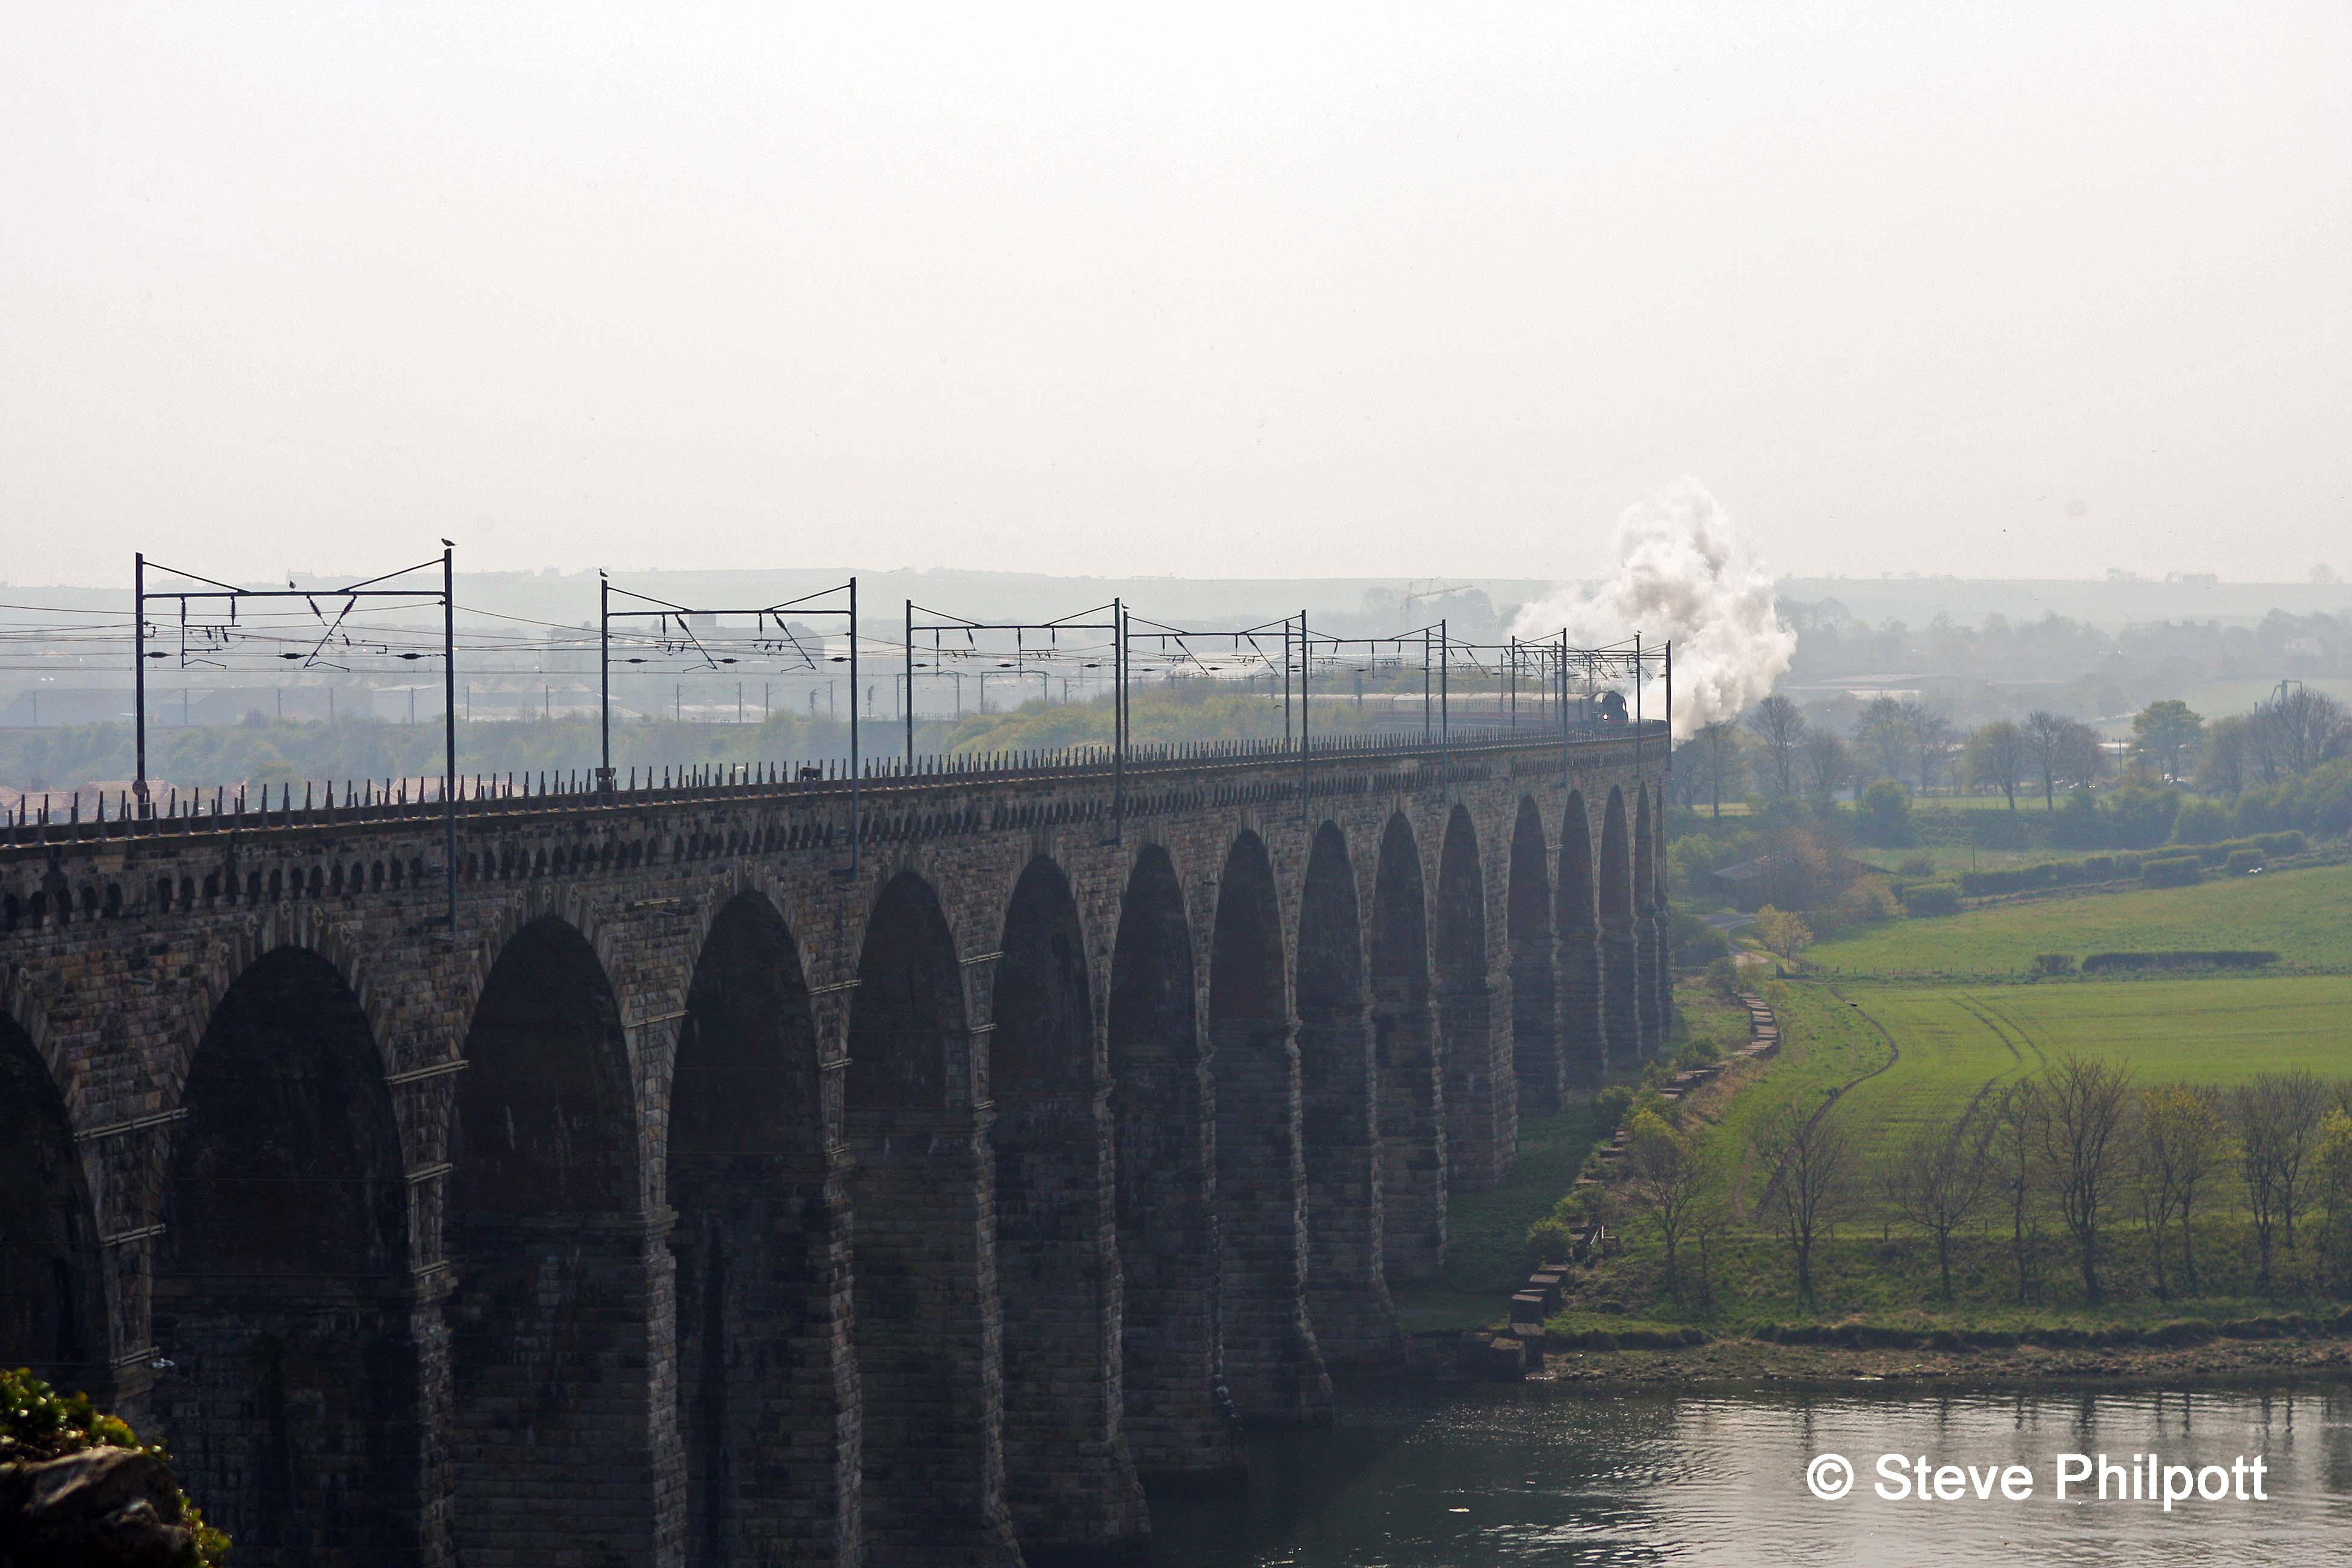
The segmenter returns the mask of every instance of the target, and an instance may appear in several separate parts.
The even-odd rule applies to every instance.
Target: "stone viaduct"
[[[188,1487],[251,1564],[1033,1564],[1132,1555],[1149,1538],[1142,1481],[1232,1479],[1248,1426],[1327,1420],[1332,1371],[1395,1365],[1403,1347],[1389,1287],[1443,1267],[1447,1188],[1492,1184],[1513,1158],[1517,1120],[1657,1045],[1667,1005],[1654,821],[1666,744],[1656,724],[1577,735],[1296,751],[1189,747],[1129,760],[1115,824],[1111,770],[1097,762],[866,777],[853,867],[848,783],[688,779],[632,793],[526,793],[464,804],[452,941],[438,805],[363,803],[196,817],[16,826],[0,847],[0,1359],[95,1396],[168,1440]]]

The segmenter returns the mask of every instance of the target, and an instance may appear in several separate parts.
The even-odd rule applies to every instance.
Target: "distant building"
[[[1743,912],[1753,912],[1767,904],[1784,909],[1809,909],[1861,876],[1880,874],[1880,868],[1842,855],[1831,854],[1817,862],[1784,850],[1709,871],[1706,879],[1710,889]]]

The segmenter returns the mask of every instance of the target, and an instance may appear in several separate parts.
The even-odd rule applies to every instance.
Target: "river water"
[[[1240,1499],[1154,1497],[1154,1563],[1165,1568],[1477,1568],[1498,1564],[1952,1564],[2082,1562],[2137,1565],[2352,1563],[2352,1384],[2303,1384],[2188,1393],[2061,1387],[2020,1393],[1800,1392],[1674,1396],[1530,1385],[1346,1387],[1334,1430],[1253,1436],[1250,1489]],[[2098,1502],[2095,1479],[2055,1496],[2062,1454],[2102,1455],[2121,1468],[2153,1450],[2161,1466],[2224,1467],[2262,1458],[2265,1500],[2216,1500]],[[1961,1500],[1887,1500],[1874,1494],[1886,1452],[1934,1467],[1974,1467],[1993,1487],[1983,1501],[1963,1474]],[[1807,1490],[1808,1465],[1830,1452],[1847,1458],[1858,1474],[1849,1495],[1825,1501]],[[1988,1471],[2017,1464],[2032,1472],[2032,1496],[2011,1501]]]

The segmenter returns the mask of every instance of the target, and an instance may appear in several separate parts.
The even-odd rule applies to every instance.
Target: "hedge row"
[[[2193,854],[2158,856],[2143,861],[2139,868],[2140,880],[2147,888],[2172,888],[2194,885],[2202,880],[2202,868],[2197,856]]]
[[[2148,862],[2185,862],[2197,867],[2226,867],[2233,855],[2249,850],[2265,858],[2302,854],[2308,846],[2299,830],[2222,841],[2197,847],[2176,846],[2155,851],[2131,851],[2088,857],[2079,860],[2044,862],[2021,868],[1962,873],[1958,880],[1959,890],[1968,897],[1980,897],[2118,879],[2137,875],[2146,879]],[[2158,877],[2179,876],[2168,870]]]
[[[1958,884],[1948,881],[1932,881],[1909,885],[1901,889],[1901,901],[1906,914],[1916,917],[1958,914],[1961,907],[1961,889]]]
[[[2249,950],[2184,950],[2165,952],[2109,952],[2088,954],[2080,965],[2085,973],[2104,971],[2206,967],[2259,967],[2277,963],[2281,954],[2273,951]]]

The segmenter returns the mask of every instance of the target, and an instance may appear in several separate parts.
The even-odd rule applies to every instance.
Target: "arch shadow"
[[[1382,1211],[1377,1089],[1365,976],[1364,934],[1355,878],[1342,831],[1327,820],[1312,840],[1299,905],[1296,989],[1307,1230],[1307,1297],[1309,1320],[1328,1366],[1335,1369],[1393,1363],[1402,1350],[1401,1331],[1382,1270],[1381,1237]]]
[[[1553,924],[1553,895],[1541,813],[1531,797],[1522,795],[1515,816],[1507,889],[1507,932],[1510,955],[1512,1053],[1515,1083],[1525,1111],[1548,1115],[1561,1109],[1563,1086],[1556,942]]]
[[[113,1374],[95,1215],[64,1099],[27,1032],[14,1018],[0,1013],[0,1365],[26,1368],[53,1385],[110,1396]]]
[[[1031,1560],[1134,1552],[1147,1536],[1142,1494],[1123,1438],[1120,1350],[1121,1278],[1106,1089],[1095,1046],[1093,1000],[1078,911],[1066,876],[1055,862],[1038,856],[1023,869],[1006,908],[992,1001],[989,1077],[998,1112],[993,1132],[998,1275],[1002,1302],[1006,1495],[1016,1537]]]
[[[1222,1242],[1221,1309],[1224,1370],[1235,1405],[1243,1415],[1277,1423],[1319,1422],[1329,1417],[1330,1385],[1306,1315],[1304,1171],[1300,1146],[1298,1055],[1289,1016],[1279,900],[1268,851],[1256,833],[1244,830],[1230,847],[1220,879],[1212,940],[1209,1018],[1214,1075],[1216,1194]]]
[[[1108,1016],[1118,1242],[1125,1283],[1122,1346],[1125,1429],[1133,1461],[1146,1479],[1231,1473],[1241,1464],[1238,1442],[1214,1395],[1221,1381],[1220,1245],[1213,1191],[1209,1067],[1201,1035],[1192,943],[1181,886],[1166,849],[1149,845],[1139,853],[1126,884],[1113,950]]]
[[[1485,873],[1475,828],[1466,807],[1458,804],[1449,813],[1440,854],[1434,944],[1438,970],[1441,1058],[1445,1077],[1446,1142],[1449,1182],[1464,1190],[1487,1190],[1498,1184],[1516,1149],[1517,1096],[1511,1060],[1496,1027],[1494,988],[1489,968]]]
[[[173,1142],[151,1300],[156,1352],[169,1365],[154,1400],[184,1484],[249,1558],[265,1563],[426,1562],[438,1538],[425,1501],[435,1483],[421,1348],[436,1338],[409,1276],[409,1194],[400,1138],[377,1045],[358,1000],[335,964],[306,947],[278,946],[257,956],[222,993],[191,1060],[180,1100],[187,1117]]]
[[[817,1036],[798,944],[785,920],[763,895],[744,890],[722,906],[705,938],[690,981],[673,1070],[665,1190],[677,1218],[669,1243],[677,1274],[677,1416],[686,1464],[687,1563],[855,1561],[858,1538],[858,1450],[847,1415],[857,1406],[856,1364],[842,1302],[850,1286],[847,1194],[827,1162]]]
[[[1581,790],[1570,792],[1563,814],[1556,914],[1559,948],[1559,1026],[1561,1041],[1563,1089],[1590,1093],[1600,1086],[1607,1068],[1606,1032],[1601,1009],[1602,985],[1598,889],[1594,873],[1593,826]]]
[[[999,1293],[992,1223],[993,1175],[987,1136],[971,1106],[970,1039],[960,953],[933,889],[914,872],[899,872],[882,888],[866,925],[851,1012],[845,1126],[854,1163],[850,1187],[856,1222],[854,1314],[863,1415],[862,1494],[865,1545],[874,1562],[1020,1563],[1004,1496]]]
[[[643,1213],[637,1120],[618,1001],[597,953],[578,927],[551,913],[522,922],[504,942],[473,1006],[450,1137],[447,1249],[457,1278],[449,1306],[457,1539],[460,1559],[527,1563],[647,1553],[677,1516],[681,1474],[676,1400],[656,1372],[668,1370],[675,1310],[675,1272],[662,1218]]]
[[[1599,894],[1602,1017],[1608,1061],[1621,1066],[1637,1062],[1645,1054],[1639,1002],[1639,960],[1633,897],[1633,833],[1622,787],[1612,786],[1604,809],[1597,877]]]
[[[1378,1087],[1378,1118],[1382,1146],[1384,1271],[1390,1282],[1432,1278],[1444,1268],[1446,1237],[1445,1112],[1430,982],[1428,918],[1420,853],[1411,825],[1400,811],[1389,817],[1376,863],[1370,941],[1370,983]]]

